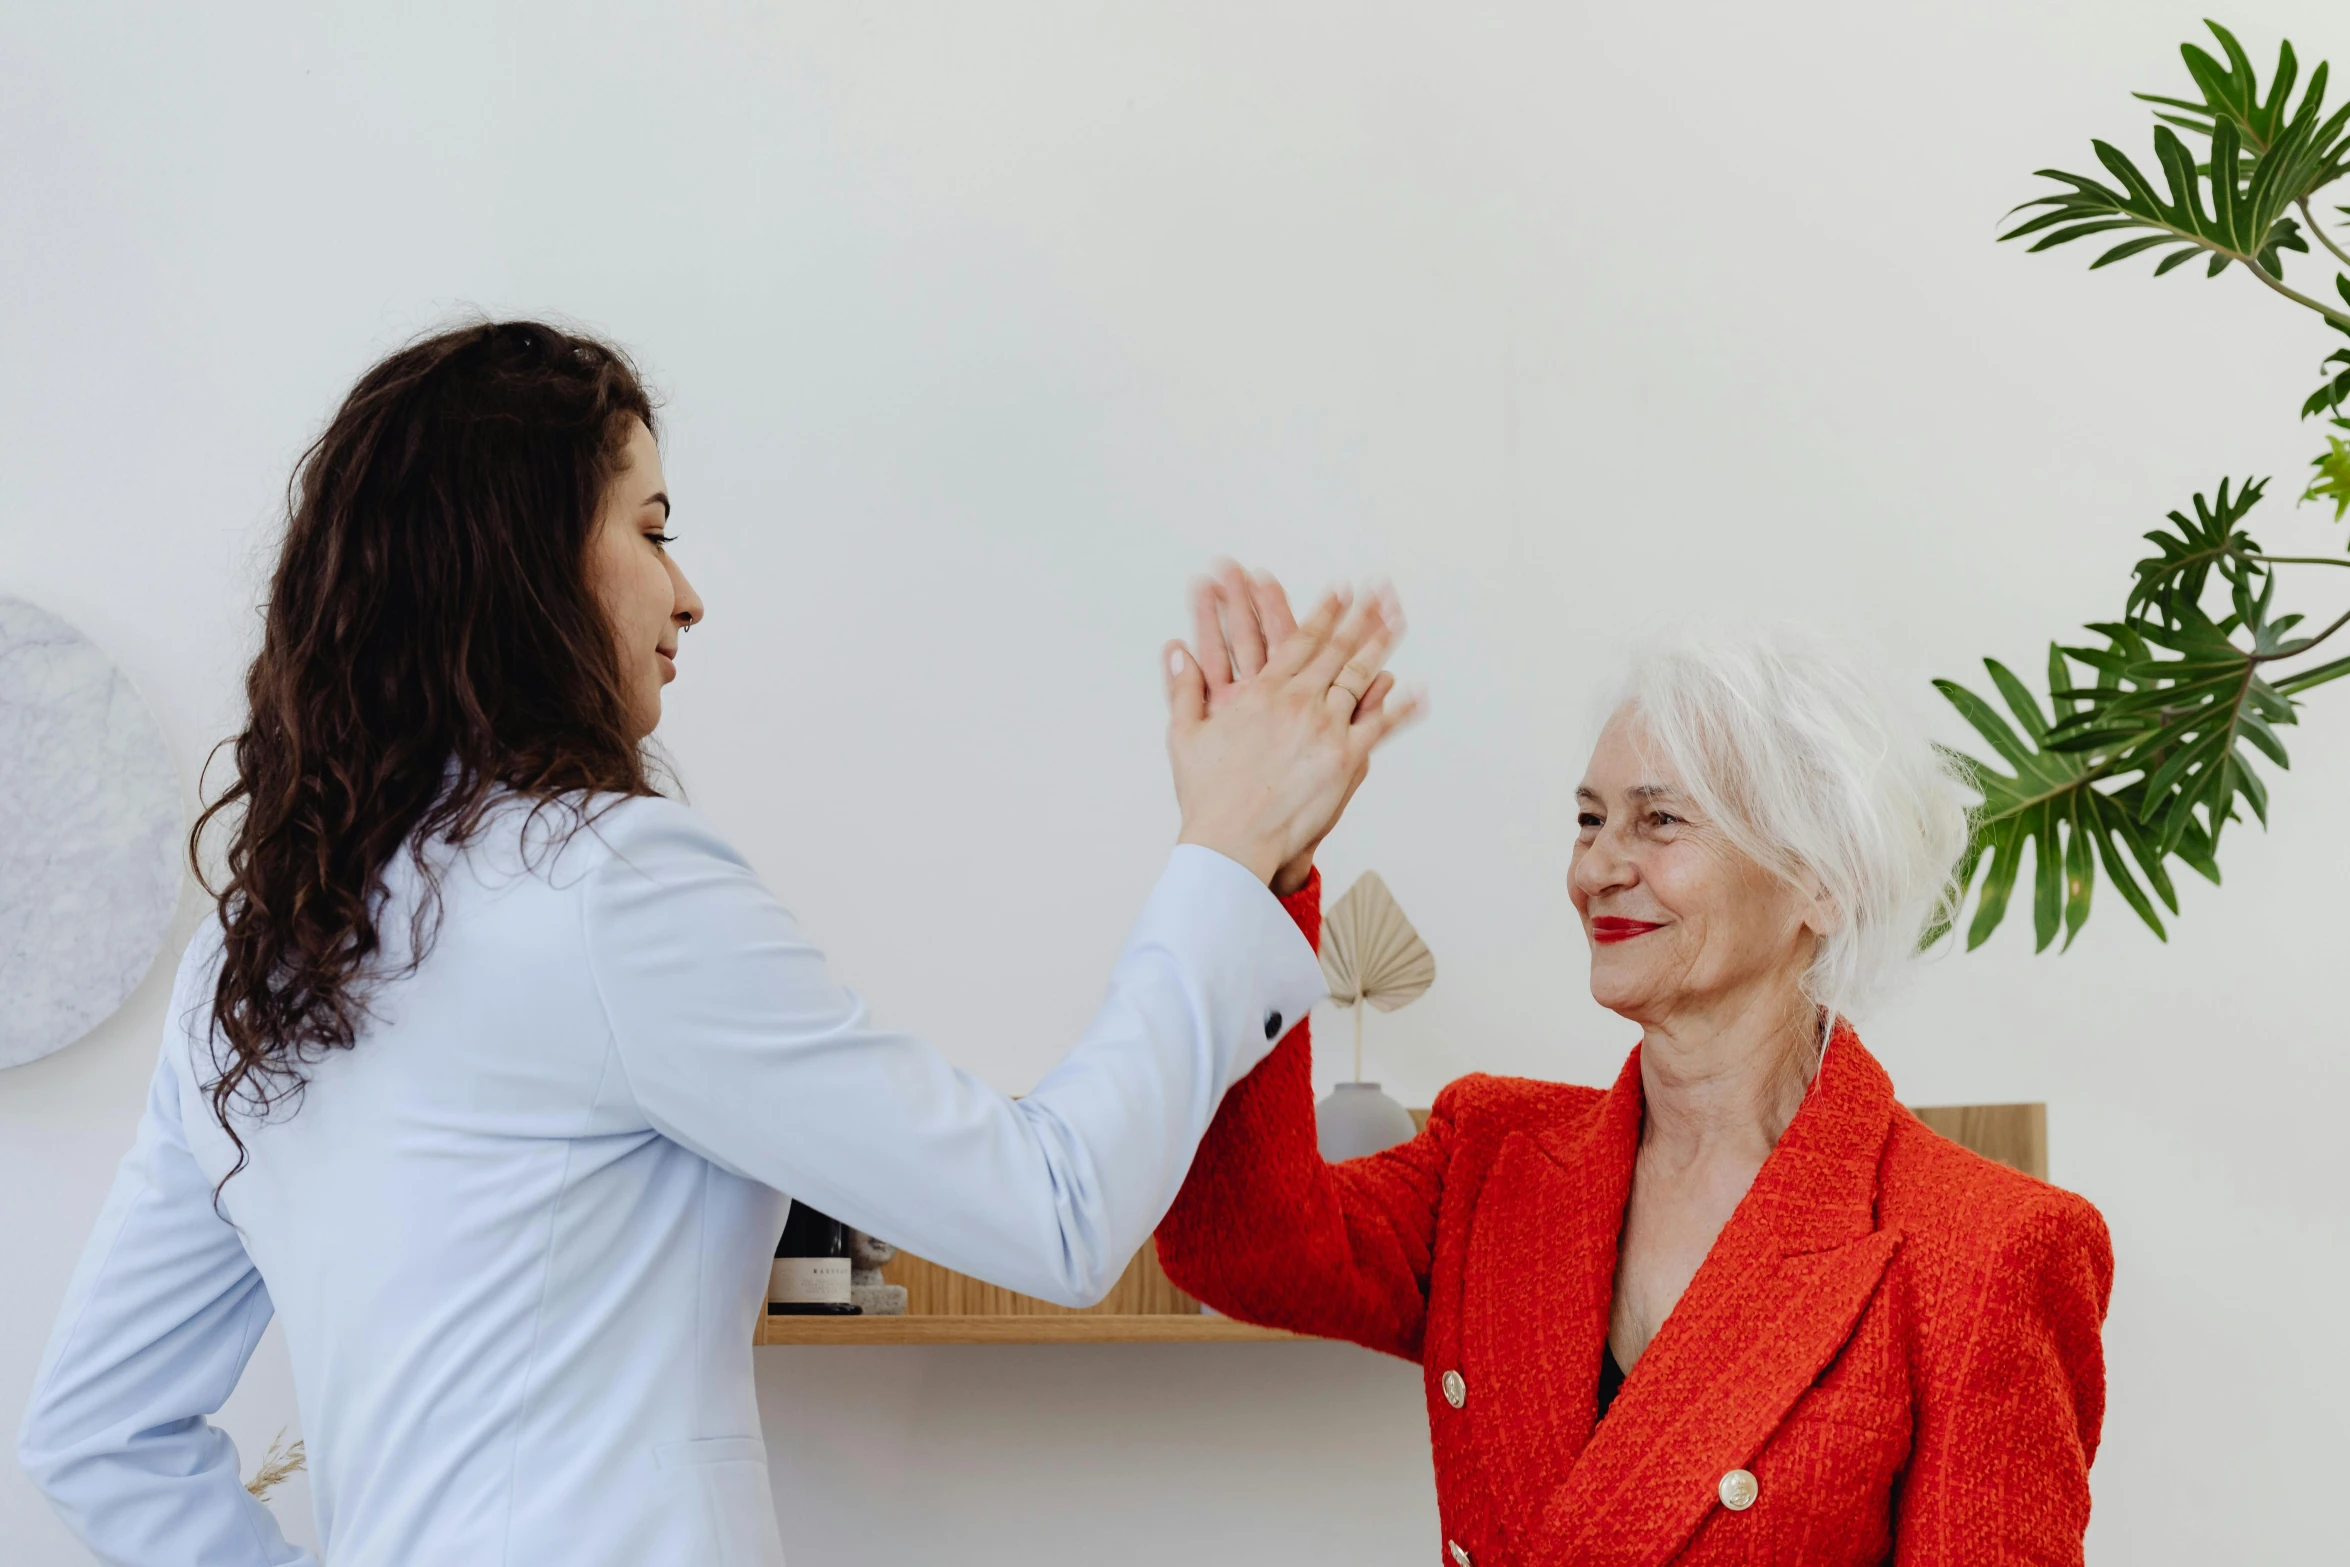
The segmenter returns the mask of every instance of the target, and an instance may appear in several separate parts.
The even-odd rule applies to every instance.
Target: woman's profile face
[[[1773,990],[1796,987],[1811,959],[1815,936],[1805,921],[1812,902],[1734,847],[1689,796],[1680,775],[1647,744],[1636,715],[1620,711],[1603,730],[1578,791],[1579,833],[1569,872],[1569,891],[1591,945],[1591,993],[1600,1004],[1643,1025],[1740,1008]]]
[[[650,734],[661,718],[662,687],[675,678],[678,637],[684,624],[702,619],[703,603],[667,551],[670,507],[657,444],[643,422],[633,420],[623,464],[610,483],[588,546],[587,574],[611,624],[634,738]]]

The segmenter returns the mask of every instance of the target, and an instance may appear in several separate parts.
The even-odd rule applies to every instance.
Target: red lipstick
[[[1662,924],[1612,916],[1602,916],[1591,919],[1591,937],[1597,943],[1611,944],[1629,940],[1661,928]]]

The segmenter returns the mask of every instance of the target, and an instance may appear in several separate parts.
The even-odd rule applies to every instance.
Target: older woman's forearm
[[[1172,1210],[1157,1232],[1161,1261],[1173,1281],[1220,1311],[1266,1325],[1348,1340],[1407,1358],[1418,1358],[1446,1147],[1447,1123],[1440,1117],[1415,1141],[1372,1158],[1333,1166],[1322,1159],[1316,1144],[1309,1026],[1301,1022],[1264,1061],[1225,1097]],[[1319,875],[1283,901],[1310,938],[1320,934]]]

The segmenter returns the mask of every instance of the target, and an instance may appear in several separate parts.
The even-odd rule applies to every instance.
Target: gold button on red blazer
[[[1808,1098],[1602,1421],[1595,1418],[1598,1376],[1643,1104],[1637,1049],[1609,1090],[1474,1075],[1446,1088],[1419,1138],[1372,1158],[1327,1165],[1316,1150],[1308,1031],[1302,1021],[1224,1102],[1157,1244],[1172,1280],[1217,1309],[1244,1320],[1356,1342],[1424,1366],[1444,1555],[1490,1567],[1689,1564],[1945,1567],[1996,1560],[2079,1563],[2104,1400],[2101,1331],[2113,1270],[2104,1222],[2085,1200],[1981,1158],[1932,1133],[1896,1103],[1889,1077],[1848,1028],[1836,1031]],[[1319,875],[1286,902],[1310,939],[1319,938]]]

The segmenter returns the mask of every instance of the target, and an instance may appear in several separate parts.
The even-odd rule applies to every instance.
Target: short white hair
[[[1815,884],[1832,907],[1832,922],[1802,983],[1807,997],[1835,1019],[1866,1005],[1915,952],[1926,930],[1947,916],[1957,894],[1953,871],[1968,842],[1969,813],[1957,768],[1857,666],[1817,640],[1786,628],[1665,643],[1636,659],[1617,709],[1633,714],[1654,749],[1677,770],[1691,797],[1738,851],[1794,885]]]

